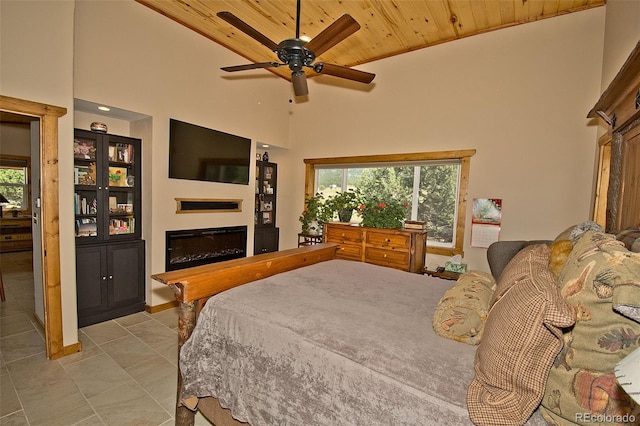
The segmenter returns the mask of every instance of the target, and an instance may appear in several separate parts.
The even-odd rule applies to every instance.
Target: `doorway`
[[[43,323],[45,335],[46,356],[50,359],[57,359],[67,354],[63,342],[60,267],[59,227],[58,148],[58,119],[66,114],[66,108],[59,107],[0,95],[0,111],[40,119],[40,153],[38,161],[40,166],[41,196],[41,213],[40,217],[41,231],[41,242],[39,246],[34,246],[33,251],[37,250],[42,257],[42,278],[44,313]],[[69,353],[76,351],[72,349]]]

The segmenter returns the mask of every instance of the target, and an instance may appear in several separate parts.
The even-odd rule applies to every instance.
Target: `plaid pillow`
[[[500,279],[485,326],[484,335],[476,353],[475,375],[468,389],[467,402],[470,419],[477,425],[486,425],[490,426],[524,424],[538,406],[542,398],[549,369],[562,346],[562,328],[574,324],[574,317],[560,295],[553,276],[548,268],[549,247],[545,245],[534,245],[521,250],[506,267]]]

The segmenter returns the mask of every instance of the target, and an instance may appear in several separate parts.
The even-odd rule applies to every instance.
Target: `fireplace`
[[[166,231],[166,257],[165,270],[170,271],[217,262],[246,257],[247,235],[247,226],[227,227],[170,231]]]

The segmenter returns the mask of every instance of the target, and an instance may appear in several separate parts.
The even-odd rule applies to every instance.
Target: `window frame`
[[[451,256],[458,254],[464,256],[464,240],[466,224],[466,208],[469,183],[470,163],[471,158],[476,152],[475,148],[468,150],[460,150],[414,153],[357,156],[304,159],[305,167],[305,194],[313,194],[315,189],[316,166],[344,166],[349,164],[360,165],[371,165],[376,164],[384,167],[386,163],[406,163],[424,161],[445,160],[460,160],[460,175],[458,191],[455,243],[453,248],[427,246],[427,253],[436,255]]]
[[[31,157],[12,155],[0,154],[0,167],[7,168],[11,167],[15,168],[19,167],[26,168],[25,184],[4,184],[2,185],[18,186],[22,186],[25,196],[25,205],[23,209],[17,210],[9,210],[4,212],[16,211],[22,214],[31,214]]]

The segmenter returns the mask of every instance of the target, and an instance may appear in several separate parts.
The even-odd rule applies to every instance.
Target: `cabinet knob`
[[[102,280],[106,280],[106,276],[104,276],[103,275]]]
[[[391,242],[391,239],[388,238],[384,241],[388,242]]]
[[[386,253],[382,256],[385,258],[387,258],[387,254]]]
[[[113,276],[111,275],[110,274],[109,279],[113,279]]]

